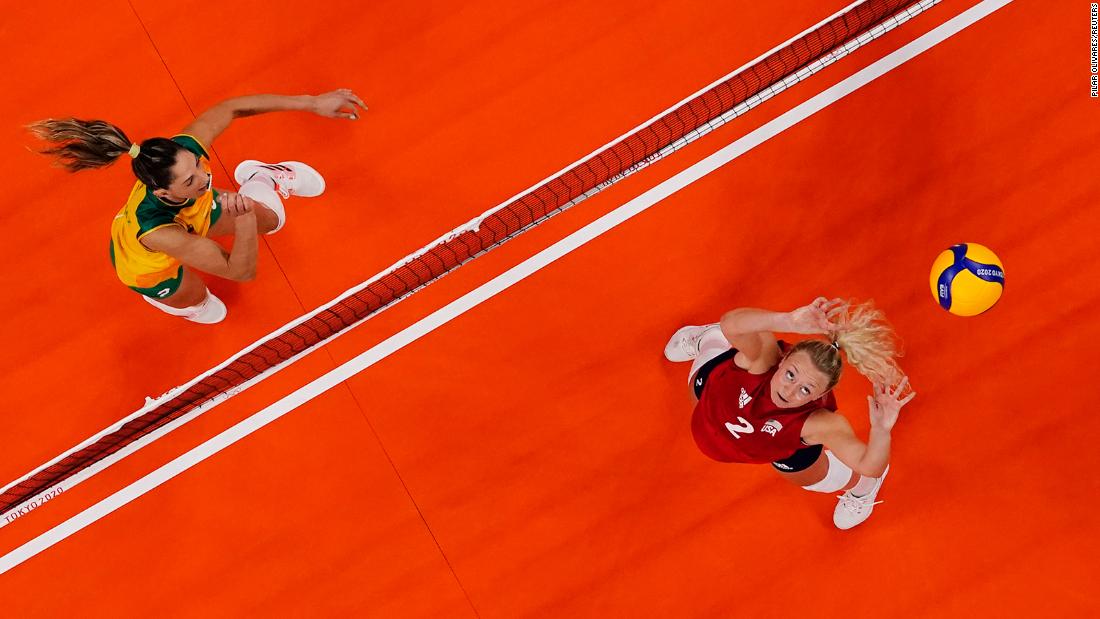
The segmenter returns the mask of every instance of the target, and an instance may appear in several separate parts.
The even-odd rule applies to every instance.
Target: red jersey
[[[778,367],[774,367],[764,374],[755,375],[737,366],[732,356],[713,368],[706,378],[702,393],[692,417],[692,432],[699,449],[710,458],[722,462],[763,463],[778,461],[789,457],[805,445],[801,441],[801,432],[808,415],[819,409],[836,410],[835,398],[831,391],[820,398],[796,408],[781,408],[775,405],[770,394],[770,382]]]

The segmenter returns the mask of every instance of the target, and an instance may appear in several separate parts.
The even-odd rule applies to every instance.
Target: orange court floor
[[[1015,1],[289,413],[0,575],[4,614],[14,617],[797,617],[1097,617],[1093,563],[1100,550],[1096,396],[1092,347],[1100,337],[1100,273],[1096,237],[1100,219],[1100,101],[1089,94],[1089,2]],[[587,2],[583,0],[172,4],[148,0],[64,1],[6,6],[0,29],[5,191],[0,270],[7,352],[0,360],[0,485],[15,479],[293,319],[328,301],[456,226],[539,181],[845,6],[844,0]],[[766,466],[718,464],[704,457],[692,442],[685,365],[665,362],[660,351],[676,327],[715,320],[733,306],[792,309],[820,295],[876,299],[906,343],[905,367],[918,394],[894,430],[892,467],[871,520],[848,532],[830,523],[835,499],[791,486]],[[237,120],[215,144],[215,186],[233,188],[229,171],[243,158],[306,160],[325,174],[329,190],[318,199],[288,201],[288,227],[261,241],[258,278],[246,285],[209,280],[230,308],[226,322],[202,327],[156,312],[119,284],[107,260],[108,227],[133,182],[127,163],[71,176],[49,165],[23,127],[43,117],[108,118],[135,139],[175,133],[203,109],[227,97],[256,93],[317,93],[341,87],[354,88],[371,108],[354,123],[289,112]],[[0,530],[0,552],[5,555],[858,70],[977,4],[977,0],[948,0],[688,147],[511,241]],[[987,244],[1004,260],[1007,284],[999,305],[973,319],[948,315],[930,297],[927,271],[937,253],[959,241]],[[836,395],[858,433],[867,436],[866,380],[849,368]]]

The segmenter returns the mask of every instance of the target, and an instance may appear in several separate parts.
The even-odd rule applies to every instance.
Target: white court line
[[[819,111],[1006,5],[1013,0],[984,0],[966,11],[840,82],[582,228],[481,286],[248,418],[228,429],[0,558],[0,575],[116,510],[381,360],[548,265],[586,243]]]

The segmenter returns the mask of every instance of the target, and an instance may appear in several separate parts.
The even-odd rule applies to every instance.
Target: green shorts
[[[144,288],[129,286],[129,288],[145,296],[155,299],[162,299],[173,295],[181,285],[184,273],[182,265],[180,266],[175,277],[163,281],[152,287]],[[112,265],[114,265],[114,253],[113,242],[111,242],[109,248],[110,257]]]

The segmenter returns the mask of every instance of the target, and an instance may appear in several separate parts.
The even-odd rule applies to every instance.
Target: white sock
[[[850,492],[855,496],[860,497],[864,496],[872,491],[878,479],[860,475],[860,480],[859,480],[855,486],[850,489]]]
[[[241,186],[239,193],[265,205],[276,214],[278,221],[276,227],[266,234],[273,234],[279,230],[285,225],[286,219],[285,208],[280,197],[274,188],[275,182],[269,175],[258,173]]]
[[[698,356],[694,359],[689,372],[689,383],[701,367],[719,355],[733,348],[723,334],[720,327],[716,327],[707,330],[700,339]]]

